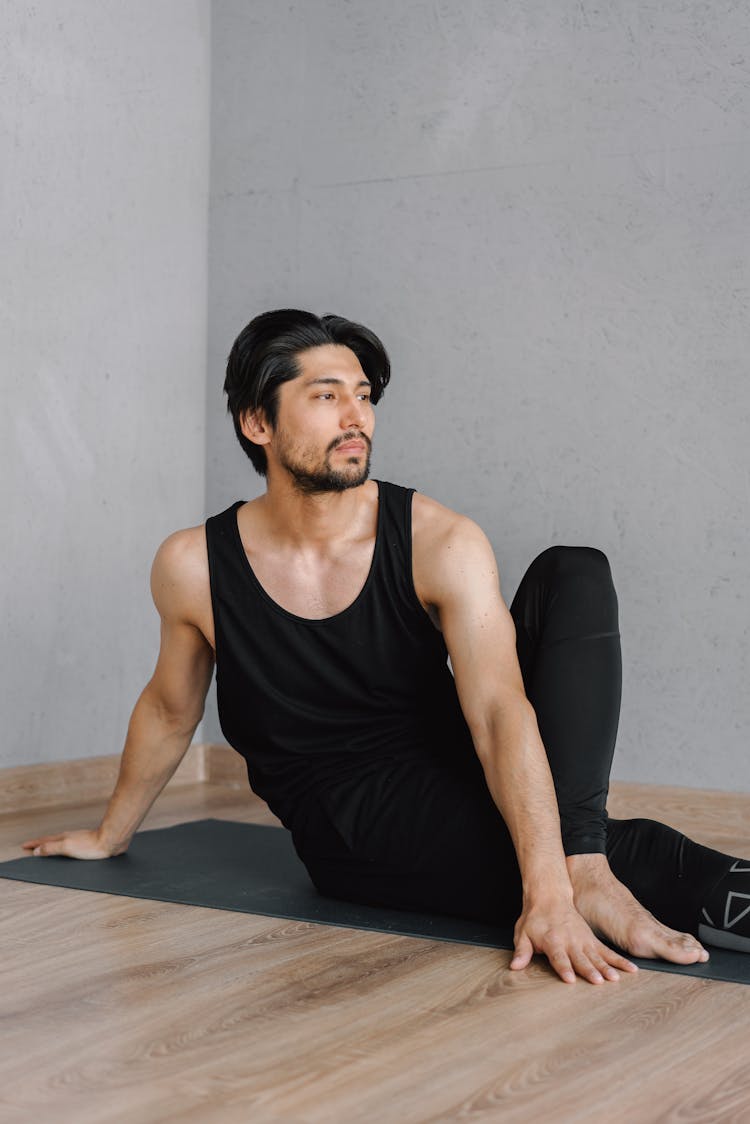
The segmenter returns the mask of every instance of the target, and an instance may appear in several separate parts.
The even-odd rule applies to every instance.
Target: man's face
[[[372,435],[375,423],[373,406],[370,401],[371,387],[354,352],[342,345],[321,345],[301,353],[297,358],[303,374],[279,387],[278,419],[270,444],[265,446],[270,468],[273,459],[291,475],[298,490],[308,494],[345,490],[363,484],[369,476]]]

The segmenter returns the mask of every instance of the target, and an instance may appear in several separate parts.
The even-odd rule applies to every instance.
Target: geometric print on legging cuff
[[[730,874],[750,874],[750,866],[741,860],[737,860],[732,866],[723,880],[723,888],[726,892],[723,903],[712,903],[712,910],[718,915],[723,914],[720,921],[714,921],[705,908],[701,910],[706,921],[713,926],[719,925],[726,930],[731,929],[746,917],[750,915],[750,893],[737,890],[728,889],[726,885]]]

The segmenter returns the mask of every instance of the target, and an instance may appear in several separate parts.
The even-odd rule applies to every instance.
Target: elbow
[[[496,696],[478,713],[467,720],[475,747],[480,760],[484,760],[496,754],[508,737],[514,741],[523,736],[523,732],[531,724],[538,729],[535,711],[526,695],[514,689],[500,696]]]
[[[205,708],[205,700],[201,700],[200,705],[195,705],[183,708],[174,708],[157,692],[146,688],[143,695],[142,700],[158,723],[171,732],[186,736],[192,736],[203,716]]]
[[[202,706],[199,710],[194,710],[189,712],[171,713],[164,714],[163,722],[175,732],[187,737],[192,737],[204,714],[204,709]]]

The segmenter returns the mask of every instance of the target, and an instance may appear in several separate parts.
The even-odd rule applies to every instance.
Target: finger
[[[575,983],[576,978],[576,974],[568,955],[562,948],[550,949],[550,951],[546,954],[551,965],[564,982]]]
[[[64,837],[60,837],[59,839],[49,840],[41,843],[33,850],[32,854],[36,856],[45,856],[61,854],[65,854],[65,848]]]
[[[533,952],[533,946],[531,941],[524,933],[515,941],[515,952],[510,964],[510,968],[515,970],[525,968],[530,963]]]
[[[610,967],[624,971],[631,972],[636,972],[639,970],[637,965],[627,959],[606,946],[600,944],[598,950],[599,953]]]
[[[607,957],[594,948],[588,952],[590,962],[604,980],[617,981],[620,979],[620,974],[616,967],[608,961]]]
[[[29,849],[34,848],[47,841],[54,840],[58,840],[64,838],[64,833],[59,834],[39,837],[25,842],[20,845],[24,848]]]
[[[638,967],[634,964],[602,942],[597,940],[596,944],[591,948],[586,950],[604,976],[609,979],[619,979],[618,969],[623,971],[638,972]]]
[[[605,977],[599,969],[594,959],[596,955],[594,952],[590,952],[579,949],[570,952],[570,959],[576,974],[594,984],[601,984],[605,982]]]

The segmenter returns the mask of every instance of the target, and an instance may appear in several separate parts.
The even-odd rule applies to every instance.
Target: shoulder
[[[464,582],[469,578],[476,579],[482,577],[491,581],[498,580],[496,559],[490,542],[485,532],[476,521],[420,493],[414,493],[412,509],[412,536],[414,579],[424,599],[434,602],[452,586]]]
[[[210,585],[205,524],[174,531],[161,543],[156,552],[151,571],[151,590],[156,607],[163,616],[175,616],[190,621],[210,597]]]
[[[414,547],[423,550],[437,549],[440,553],[481,549],[489,546],[489,540],[480,525],[469,517],[453,510],[435,500],[415,491],[412,503],[412,534]]]

